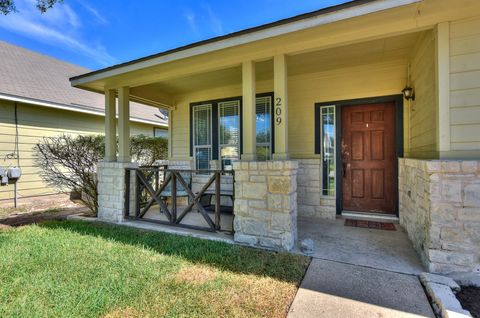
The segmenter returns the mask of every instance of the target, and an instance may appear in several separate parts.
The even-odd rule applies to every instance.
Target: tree
[[[56,3],[61,3],[64,1],[62,0],[36,0],[36,7],[41,13],[45,13],[48,9],[52,8]],[[6,15],[13,12],[17,12],[14,0],[0,0],[0,12]]]
[[[76,137],[68,135],[63,135],[54,137],[44,137],[42,141],[36,144],[34,148],[34,155],[35,165],[40,168],[40,174],[43,180],[51,186],[63,191],[68,189],[82,193],[82,199],[89,209],[96,215],[98,208],[98,198],[97,179],[96,174],[98,161],[104,157],[105,148],[103,136],[80,135]],[[142,165],[152,165],[158,160],[167,159],[168,153],[168,141],[163,138],[159,138],[140,136],[131,137],[131,151],[132,159]]]

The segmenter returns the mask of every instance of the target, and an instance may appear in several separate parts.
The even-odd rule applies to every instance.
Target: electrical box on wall
[[[9,167],[7,171],[7,175],[9,179],[19,179],[21,175],[21,169],[18,167]]]
[[[18,167],[11,167],[6,169],[2,167],[0,167],[0,185],[4,186],[9,184],[13,184],[16,183],[21,176],[21,169]]]

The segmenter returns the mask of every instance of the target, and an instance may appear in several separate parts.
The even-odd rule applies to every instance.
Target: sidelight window
[[[320,108],[321,140],[322,176],[322,195],[335,196],[335,106],[324,106]]]

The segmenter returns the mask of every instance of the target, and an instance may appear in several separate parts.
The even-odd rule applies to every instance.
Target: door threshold
[[[397,222],[400,220],[399,219],[396,215],[388,214],[375,213],[365,212],[347,211],[342,211],[341,216],[345,218],[350,218],[366,220],[375,220],[380,221],[378,220],[391,221]]]

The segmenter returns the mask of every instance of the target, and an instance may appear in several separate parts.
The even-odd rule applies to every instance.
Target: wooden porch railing
[[[234,171],[210,170],[183,170],[169,169],[165,166],[148,166],[150,167],[131,168],[127,168],[125,172],[125,218],[183,227],[202,230],[213,231],[222,231],[221,224],[221,216],[222,212],[221,199],[227,192],[222,192],[221,185],[221,177],[228,175],[234,176]],[[209,175],[209,179],[201,188],[201,190],[195,193],[192,189],[192,176],[197,174]],[[186,224],[183,222],[188,214],[195,210],[200,214],[205,222],[203,226],[199,225]],[[214,197],[214,217],[212,219],[202,202],[204,196]],[[132,173],[135,177],[135,201],[134,214],[131,216],[131,179]],[[145,215],[155,207],[160,209],[153,212],[158,212],[166,217],[166,221],[157,219],[147,218]],[[187,205],[179,209],[177,202],[178,197],[183,197],[187,198]],[[230,190],[227,195],[232,198],[232,205],[234,198],[234,191]],[[214,185],[213,194],[210,187]],[[168,207],[168,201],[172,203]]]

